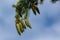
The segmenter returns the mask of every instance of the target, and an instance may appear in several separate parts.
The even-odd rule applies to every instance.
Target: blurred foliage
[[[55,2],[59,0],[51,0],[52,3],[57,3]]]
[[[28,27],[31,29],[32,28],[30,23],[28,19],[29,13],[28,14],[29,9],[33,9],[32,10],[35,16],[37,11],[38,14],[40,14],[40,12],[37,6],[38,4],[38,2],[39,0],[17,0],[16,4],[12,6],[16,9],[16,10],[15,23],[18,34],[21,35],[21,32],[22,34],[25,30],[27,26]],[[41,3],[42,5],[44,0],[40,0],[40,5]],[[50,0],[54,3],[58,0]]]

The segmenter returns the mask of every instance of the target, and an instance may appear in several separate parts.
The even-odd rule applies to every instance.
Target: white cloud
[[[58,23],[53,24],[53,26],[52,27],[55,32],[59,35],[60,35],[60,21],[56,22]]]

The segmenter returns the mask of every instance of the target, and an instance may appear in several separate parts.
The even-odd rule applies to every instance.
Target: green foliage
[[[21,35],[21,32],[22,34],[25,30],[27,26],[28,27],[31,29],[32,28],[30,23],[28,19],[29,13],[28,14],[29,9],[33,9],[32,10],[35,16],[37,11],[38,14],[40,14],[40,12],[37,6],[38,4],[38,0],[20,0],[15,4],[17,5],[13,5],[13,6],[16,10],[15,23],[18,34]],[[43,4],[43,1],[45,0],[40,0],[40,4]],[[57,1],[58,0],[51,0],[53,3]]]

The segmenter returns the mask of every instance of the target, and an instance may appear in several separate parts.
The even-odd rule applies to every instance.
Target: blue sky
[[[32,27],[31,31],[28,27],[26,30],[22,35],[23,36],[19,36],[16,30],[14,20],[15,20],[14,15],[15,17],[15,10],[12,6],[14,3],[15,5],[16,0],[0,0],[0,40],[60,40],[60,3],[58,2],[54,4],[51,3],[50,0],[46,1],[48,0],[45,0],[43,5],[41,5],[39,4],[38,6],[41,13],[42,14],[38,15],[38,12],[36,16],[33,14],[32,10],[29,11],[30,15],[30,18],[29,19],[32,26]]]

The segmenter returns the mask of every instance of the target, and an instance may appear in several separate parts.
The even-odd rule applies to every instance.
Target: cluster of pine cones
[[[18,34],[21,35],[21,32],[22,34],[25,30],[27,26],[28,27],[31,29],[32,28],[30,23],[28,19],[28,14],[29,16],[28,10],[31,9],[32,9],[32,10],[34,13],[35,16],[37,11],[40,15],[40,13],[39,10],[37,6],[38,2],[38,0],[19,0],[16,5],[13,5],[13,6],[16,10],[15,23]]]

